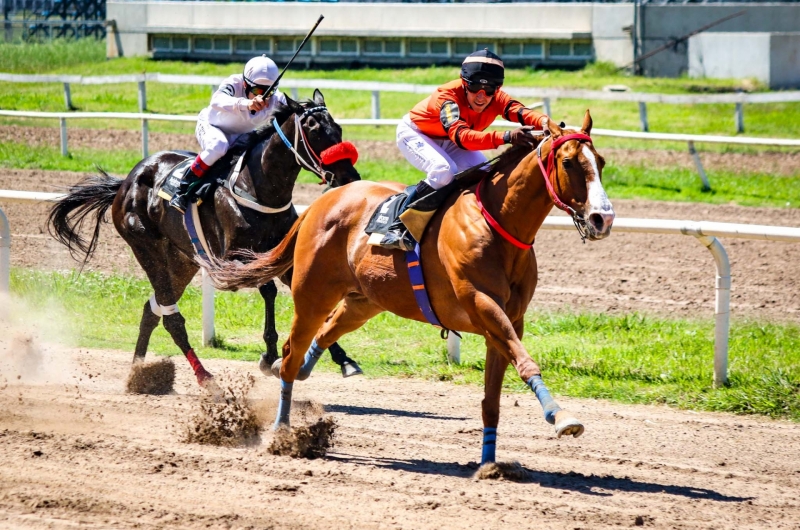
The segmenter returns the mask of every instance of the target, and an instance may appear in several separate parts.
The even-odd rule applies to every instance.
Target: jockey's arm
[[[460,148],[473,151],[478,150],[487,150],[496,148],[504,144],[503,133],[499,131],[480,131],[471,129],[469,125],[465,120],[461,118],[457,103],[453,101],[445,101],[440,110],[440,120],[443,127],[450,140],[454,142]]]
[[[249,109],[250,103],[247,98],[240,98],[235,96],[235,88],[233,84],[226,81],[216,90],[212,96],[210,104],[212,108],[220,111],[229,112],[244,111]]]
[[[508,121],[515,122],[524,125],[532,126],[536,129],[542,129],[545,122],[546,115],[527,108],[520,102],[511,98],[505,92],[499,92],[498,97],[503,98],[502,105],[503,109],[502,116]]]

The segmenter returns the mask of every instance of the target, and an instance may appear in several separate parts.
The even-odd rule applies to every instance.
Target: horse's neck
[[[251,179],[254,195],[261,204],[272,207],[278,207],[288,203],[291,199],[292,193],[300,168],[296,161],[293,153],[288,149],[276,133],[263,143],[261,149],[254,150],[249,156],[248,167],[258,169],[251,172]]]
[[[498,221],[504,229],[520,240],[527,243],[533,242],[538,231],[553,206],[553,202],[550,198],[534,152],[526,157],[505,176],[500,177],[491,187],[493,191],[490,201],[493,207],[492,211],[499,211],[499,217]]]

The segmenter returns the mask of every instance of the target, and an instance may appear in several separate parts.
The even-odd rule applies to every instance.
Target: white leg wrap
[[[160,317],[162,316],[162,312],[157,302],[156,301],[154,293],[150,298],[149,300],[150,308],[153,314]]]
[[[180,312],[177,304],[166,306],[160,306],[156,301],[154,293],[149,300],[151,310],[155,315],[160,317],[175,314]]]

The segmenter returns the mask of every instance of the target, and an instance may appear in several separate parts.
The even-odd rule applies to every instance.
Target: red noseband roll
[[[358,152],[355,146],[351,142],[345,141],[324,150],[321,154],[321,160],[323,165],[329,165],[341,160],[349,159],[354,166],[358,159]]]

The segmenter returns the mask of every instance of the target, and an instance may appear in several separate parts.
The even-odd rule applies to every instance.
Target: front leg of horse
[[[154,294],[149,301],[144,304],[137,341],[134,354],[133,362],[144,362],[149,341],[153,332],[160,322],[161,316],[161,312],[159,307],[155,300]]]
[[[168,314],[166,312],[169,308],[162,307],[164,328],[169,332],[173,340],[183,353],[192,367],[199,385],[211,391],[215,391],[213,377],[203,366],[193,350],[189,342],[185,326],[185,320],[181,313],[177,312],[177,305],[174,304],[175,312]]]
[[[259,287],[259,291],[265,303],[265,320],[263,338],[266,345],[266,350],[261,355],[259,363],[259,369],[266,375],[270,374],[273,363],[279,358],[277,345],[278,339],[275,322],[275,302],[277,295],[277,287],[273,280]]]

